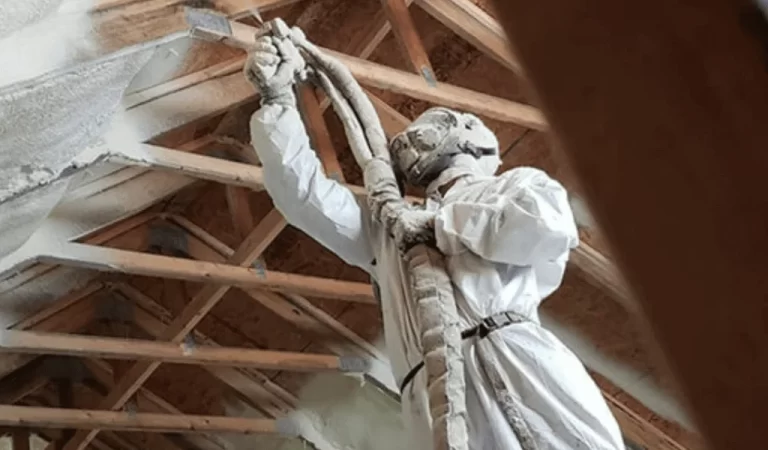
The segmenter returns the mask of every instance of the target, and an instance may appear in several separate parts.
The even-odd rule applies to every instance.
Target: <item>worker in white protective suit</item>
[[[474,450],[624,449],[621,433],[600,391],[576,356],[540,324],[537,310],[542,300],[555,291],[561,283],[570,250],[578,245],[578,234],[564,188],[540,170],[523,166],[494,177],[500,163],[497,138],[477,117],[437,107],[426,112],[390,142],[394,168],[406,182],[427,188],[426,210],[434,212],[435,243],[445,255],[463,329],[471,329],[489,317],[507,312],[520,319],[491,332],[501,335],[506,347],[498,350],[498,359],[511,384],[512,396],[533,441],[523,444],[507,421],[482,370],[475,349],[476,336],[463,341],[470,448]],[[372,221],[365,200],[326,176],[312,147],[296,104],[291,73],[301,69],[300,55],[290,42],[262,37],[247,63],[246,74],[262,93],[262,107],[251,118],[252,141],[263,164],[265,188],[289,223],[307,233],[347,262],[370,273],[379,289],[387,348],[396,380],[403,383],[402,402],[406,425],[413,433],[413,449],[432,449],[425,370],[413,370],[423,360],[414,306],[395,262],[400,256],[395,240]]]

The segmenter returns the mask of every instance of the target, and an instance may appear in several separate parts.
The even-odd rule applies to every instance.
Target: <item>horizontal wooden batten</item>
[[[71,243],[62,244],[40,256],[39,261],[50,264],[58,264],[102,271],[185,280],[189,281],[247,288],[262,288],[279,291],[285,291],[310,296],[360,303],[377,304],[371,286],[367,284],[270,271],[262,271],[258,269],[150,254]]]
[[[202,433],[221,432],[251,434],[270,434],[295,435],[289,421],[230,417],[141,413],[33,407],[0,405],[0,426],[76,429],[94,429],[165,433]]]
[[[211,347],[199,346],[187,341],[178,344],[166,342],[53,333],[43,333],[5,330],[0,332],[0,351],[18,353],[46,355],[59,355],[97,358],[156,361],[179,364],[213,365],[239,367],[248,367],[271,370],[315,372],[327,371],[356,372],[365,372],[365,362],[360,358],[292,352],[269,351],[246,348]]]
[[[427,85],[420,76],[331,50],[323,49],[329,54],[337,58],[346,65],[354,77],[362,84],[401,94],[440,105],[464,110],[497,120],[513,123],[535,129],[543,130],[549,128],[542,113],[535,107],[452,85],[438,82],[433,86]],[[233,30],[232,38],[240,46],[248,46],[252,41],[256,28],[237,22],[230,22]]]

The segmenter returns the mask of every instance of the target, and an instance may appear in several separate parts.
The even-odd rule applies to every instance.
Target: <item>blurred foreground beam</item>
[[[768,428],[754,425],[754,419],[768,415],[768,352],[762,351],[768,339],[765,302],[768,297],[768,203],[764,181],[768,166],[768,71],[768,24],[758,2],[746,0],[703,0],[695,3],[653,0],[634,5],[607,0],[576,2],[565,0],[508,0],[495,2],[508,35],[552,129],[580,179],[590,205],[638,302],[646,315],[702,431],[714,449],[768,448]]]
[[[243,348],[197,346],[188,342],[178,344],[166,342],[54,333],[42,333],[6,330],[0,332],[0,351],[6,352],[45,355],[59,355],[106,359],[157,361],[177,364],[214,365],[236,367],[249,367],[262,369],[310,372],[336,371],[341,372],[364,372],[365,365],[361,359],[306,353],[272,351]]]
[[[0,425],[65,429],[69,428],[80,429],[99,429],[119,431],[128,431],[166,433],[200,433],[223,432],[251,434],[289,434],[289,426],[284,427],[277,420],[211,416],[119,412],[107,411],[33,407],[0,405]]]

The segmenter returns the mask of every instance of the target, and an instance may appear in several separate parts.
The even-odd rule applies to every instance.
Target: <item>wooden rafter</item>
[[[603,392],[604,396],[611,411],[619,424],[623,434],[634,443],[648,449],[661,450],[686,450],[686,448],[648,421],[642,418],[615,398],[607,393]]]
[[[449,107],[463,110],[501,121],[513,123],[537,130],[543,130],[547,128],[546,120],[537,109],[531,106],[463,88],[449,84],[437,82],[434,87],[424,86],[418,76],[382,65],[346,55],[336,52],[328,51],[345,63],[358,81],[362,84],[406,95],[410,97]]]
[[[171,35],[185,36],[189,30],[189,25],[185,19],[185,7],[191,3],[184,0],[152,0],[140,2],[125,0],[108,0],[108,6],[104,8],[97,8],[93,15],[94,26],[99,32],[99,41],[102,52],[114,52],[130,47],[161,39]],[[295,3],[300,0],[210,0],[198,5],[217,11],[232,18],[246,13],[253,8],[265,11]]]
[[[95,317],[94,306],[89,297],[102,289],[103,285],[98,282],[92,282],[81,289],[65,296],[37,313],[9,328],[15,330],[31,330],[45,332],[60,332],[65,333],[78,331],[90,323]],[[0,359],[0,378],[22,367],[33,359],[28,355],[3,355]]]
[[[119,412],[96,410],[87,410],[0,405],[0,425],[13,426],[24,426],[52,428],[99,429],[119,431],[134,431],[164,433],[217,433],[226,432],[250,434],[282,434],[277,421],[270,419],[258,419],[227,417]]]
[[[236,369],[224,367],[204,366],[212,375],[238,393],[240,397],[246,401],[249,406],[262,412],[268,416],[276,418],[284,416],[299,405],[298,399],[278,385],[270,380],[266,375],[254,369]],[[129,286],[123,284],[115,286],[118,291],[123,293],[141,307],[136,310],[135,317],[137,324],[152,335],[159,336],[162,331],[164,323],[170,323],[171,319],[170,313],[150,298]],[[295,412],[292,417],[298,422],[302,433],[301,438],[307,440],[310,444],[323,443],[323,448],[334,448],[315,430],[313,425],[301,418],[301,414]],[[196,340],[210,346],[217,346],[215,342],[198,332],[192,332]]]
[[[376,304],[371,287],[366,284],[271,271],[267,271],[231,264],[221,264],[122,250],[76,244],[63,244],[57,248],[40,256],[41,261],[51,264],[59,264],[96,270],[146,276],[159,277],[250,288],[263,288],[275,290],[296,292],[305,295],[368,304]]]
[[[521,75],[521,69],[502,27],[495,19],[470,0],[415,0],[416,4],[444,25],[501,64]]]
[[[12,450],[30,450],[30,433],[28,429],[17,429],[12,432]]]
[[[259,369],[316,372],[334,371],[345,372],[363,372],[365,368],[363,361],[345,359],[335,356],[304,353],[271,351],[245,348],[207,347],[187,343],[177,344],[164,342],[77,335],[58,333],[46,333],[7,330],[0,332],[0,351],[41,355],[58,355],[127,360],[157,361],[166,363],[204,365],[215,365],[237,367],[251,367]]]
[[[228,207],[234,228],[241,240],[248,235],[247,234],[255,225],[254,215],[250,203],[250,189],[236,186],[227,185],[225,193]]]
[[[230,287],[224,287],[209,285],[201,290],[188,304],[179,316],[168,327],[160,337],[162,341],[181,342],[184,338],[223,297]],[[230,263],[245,266],[252,264],[276,237],[285,225],[285,221],[276,210],[267,215],[244,241],[230,259]],[[146,363],[142,362],[134,365],[123,377],[101,404],[101,409],[109,410],[121,407],[159,366],[159,363]],[[83,450],[99,431],[93,430],[89,432],[80,431],[65,445],[64,450]]]
[[[434,85],[436,81],[435,74],[426,51],[410,14],[408,7],[410,3],[406,0],[381,0],[382,6],[386,14],[393,31],[402,49],[407,56],[414,71],[419,74],[426,80],[429,85]]]
[[[366,358],[371,364],[367,375],[379,385],[389,390],[395,397],[396,388],[391,372],[386,362],[388,358],[377,348],[347,328],[331,316],[301,296],[294,293],[278,293],[255,289],[247,289],[243,291],[253,300],[293,325],[299,330],[311,336],[320,338],[320,343],[337,355],[351,354]],[[175,221],[187,231],[193,234],[209,247],[210,251],[202,253],[195,253],[190,256],[211,261],[222,261],[231,254],[232,250],[213,236],[186,220],[176,217],[170,217],[169,220]]]
[[[242,397],[247,400],[250,406],[273,418],[280,417],[292,410],[299,403],[296,399],[277,385],[271,382],[267,376],[254,369],[236,369],[227,367],[203,366],[203,368],[220,381],[230,387]],[[172,322],[172,314],[157,302],[129,285],[119,284],[114,287],[116,291],[124,295],[138,306],[134,315],[134,319],[137,325],[152,336],[159,337],[166,326]],[[191,335],[196,342],[213,347],[217,346],[217,343],[202,333],[195,331]]]
[[[316,94],[313,88],[307,84],[301,84],[298,90],[299,106],[314,149],[317,153],[327,176],[340,182],[344,181],[343,173],[328,129],[323,116],[323,112]]]
[[[362,84],[410,96],[410,97],[450,107],[454,107],[495,119],[516,124],[535,129],[546,129],[547,125],[541,113],[534,107],[444,83],[438,83],[434,86],[425,86],[419,76],[330,50],[324,50],[336,57],[347,66],[358,81]],[[230,22],[233,32],[233,39],[242,42],[250,42],[256,30],[255,28],[238,22]]]
[[[142,387],[136,393],[136,403],[140,411],[153,413],[183,414],[179,410],[146,388]],[[114,385],[114,373],[110,365],[101,361],[92,359],[88,359],[83,361],[90,372],[99,382],[99,393],[105,396]],[[226,444],[222,442],[215,436],[201,435],[189,435],[184,438],[196,447],[203,450],[222,450],[226,448]]]
[[[205,435],[187,435],[183,446],[176,442],[180,439],[172,439],[168,436],[159,434],[153,437],[154,443],[164,449],[171,450],[199,450],[208,449],[210,447],[199,447],[189,444],[197,438],[202,440]],[[141,449],[141,441],[136,435],[119,436],[113,431],[105,431],[98,437],[106,444],[121,448],[135,450]],[[63,407],[59,399],[56,390],[50,388],[36,394],[32,401],[21,404],[21,406],[52,407],[59,408]],[[92,384],[86,383],[85,388],[77,391],[78,395],[73,398],[74,402],[68,409],[78,409],[83,408],[87,401],[91,400],[91,396],[98,396],[102,394],[94,389]],[[50,450],[58,450],[61,444],[71,438],[72,430],[63,430],[45,449]],[[155,412],[142,410],[142,412]],[[220,449],[210,449],[211,450],[222,450]]]

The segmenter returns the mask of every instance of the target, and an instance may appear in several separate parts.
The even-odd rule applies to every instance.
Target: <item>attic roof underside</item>
[[[110,199],[127,198],[147,183],[164,184],[140,209],[105,228],[93,230],[76,241],[87,245],[181,258],[225,263],[256,226],[268,232],[258,267],[269,272],[347,281],[343,288],[364,292],[368,276],[346,264],[295,228],[282,224],[266,192],[253,190],[254,184],[151,163],[149,170],[115,165],[79,188]],[[623,416],[619,418],[626,436],[651,448],[701,448],[696,435],[658,414],[674,395],[669,377],[647,351],[639,321],[606,256],[608,251],[596,230],[582,228],[584,245],[567,272],[563,287],[543,303],[542,316],[580,356]],[[41,331],[153,340],[208,285],[170,278],[171,274],[136,275],[136,270],[89,271],[76,261],[66,261],[61,267],[45,259],[0,282],[6,326]],[[365,342],[381,347],[381,317],[375,304],[358,298],[334,299],[336,293],[311,284],[298,291],[309,301],[232,287],[194,329],[219,345],[333,355],[333,342],[350,342],[352,333],[360,338],[355,345],[361,352],[376,353]],[[247,119],[258,105],[254,96],[244,92],[236,70],[202,74],[203,68],[241,62],[242,54],[218,44],[196,43],[172,81],[165,80],[145,97],[129,94],[139,108],[162,103],[200,112],[150,140],[153,145],[248,163]],[[512,71],[495,44],[473,45],[466,37],[488,38],[465,16],[458,16],[468,24],[462,34],[456,32],[460,25],[447,26],[457,13],[473,7],[467,0],[416,0],[409,10],[438,81],[520,103],[533,103],[520,76]],[[147,379],[136,403],[139,411],[187,414],[226,415],[228,402],[237,402],[265,417],[285,412],[248,393],[254,391],[202,366],[164,364]],[[288,4],[273,12],[303,28],[310,39],[322,46],[357,56],[383,17],[381,1],[307,0]],[[499,136],[505,169],[524,164],[542,168],[577,194],[579,186],[545,132],[482,116]],[[44,370],[47,356],[23,360],[6,355],[2,365],[15,370],[0,382],[2,403],[38,406],[59,406],[67,386]],[[106,448],[215,448],[221,441],[180,440],[175,436],[146,433],[101,432],[95,441]],[[296,395],[312,374],[276,370],[245,374],[242,382],[269,386],[267,392]],[[340,123],[329,108],[323,116],[345,182],[359,186],[362,180],[348,149]],[[413,72],[410,58],[392,32],[365,59],[406,72]],[[387,117],[391,120],[412,119],[432,104],[398,93],[370,87],[371,92],[397,111]],[[100,382],[75,382],[70,407],[98,410],[112,388],[104,379]],[[146,0],[139,2],[106,2],[114,5],[103,14],[144,4],[152,11],[162,11],[170,1]],[[99,369],[116,379],[130,369],[132,362],[109,360]],[[63,277],[77,282],[72,294],[53,299],[48,294]],[[147,13],[130,16],[126,20],[147,23],[156,15]],[[324,146],[322,127],[311,128],[316,146]],[[89,196],[74,203],[85,216],[91,206]],[[61,434],[34,428],[41,436],[55,438]],[[323,158],[327,169],[335,166],[328,153]],[[215,8],[226,2],[203,2]],[[21,322],[31,317],[46,317],[42,320]],[[130,312],[120,315],[126,302]],[[101,181],[107,188],[95,189]]]

